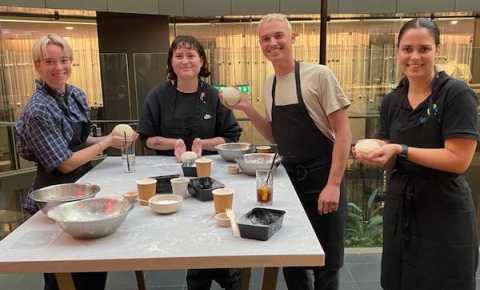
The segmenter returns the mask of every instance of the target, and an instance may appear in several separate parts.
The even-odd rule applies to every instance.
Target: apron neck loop
[[[295,61],[295,65],[294,69],[295,79],[296,91],[297,99],[299,104],[303,104],[303,97],[301,89],[300,76],[300,65],[298,61]],[[276,79],[276,76],[274,76],[272,86],[272,90],[271,94],[272,96],[272,106],[274,106],[275,102]]]

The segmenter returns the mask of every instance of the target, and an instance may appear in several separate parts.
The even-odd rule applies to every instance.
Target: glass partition
[[[138,119],[140,119],[143,113],[144,101],[149,92],[164,82],[167,78],[167,63],[168,53],[134,53],[133,56],[134,72],[137,113]]]
[[[330,21],[328,26],[327,53],[328,66],[333,70],[345,92],[352,101],[349,113],[354,142],[359,139],[374,137],[378,127],[379,109],[383,96],[396,86],[400,76],[396,56],[396,38],[404,19],[347,19]],[[72,36],[69,40],[74,48],[75,60],[73,66],[72,81],[87,92],[93,123],[92,134],[99,136],[108,134],[117,123],[128,123],[135,127],[142,114],[144,99],[148,92],[166,79],[167,53],[98,53],[97,40]],[[33,89],[34,69],[29,57],[29,51],[34,37],[12,40],[6,46],[6,36],[0,33],[0,122],[0,142],[0,225],[2,225],[2,209],[20,211],[19,204],[22,198],[20,186],[28,187],[35,172],[34,164],[19,157],[15,149],[14,123]],[[264,57],[259,46],[256,32],[257,22],[241,23],[219,23],[195,24],[195,30],[189,25],[176,24],[176,34],[193,34],[204,44],[212,73],[208,81],[214,85],[242,85],[247,84],[251,86],[251,101],[259,112],[265,112],[263,95],[264,81],[273,71],[271,64]],[[384,171],[365,167],[349,158],[345,177],[350,201],[347,231],[347,246],[377,246],[381,244],[382,198],[388,176]],[[436,19],[443,34],[441,51],[436,60],[440,67],[452,75],[467,82],[480,96],[480,35],[474,29],[475,18],[461,18],[455,22],[450,19]],[[294,21],[293,28],[298,34],[295,44],[295,53],[299,61],[317,63],[319,56],[319,21]],[[476,205],[480,208],[480,156],[477,152],[466,175],[472,189]],[[254,129],[247,117],[237,111],[236,115],[243,129],[241,141],[257,144],[269,143]],[[137,153],[143,154],[142,144],[138,143]],[[114,155],[119,152],[109,152]]]

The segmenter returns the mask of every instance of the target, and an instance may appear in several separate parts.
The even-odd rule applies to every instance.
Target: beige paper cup
[[[155,179],[149,178],[145,178],[136,181],[138,194],[139,194],[140,204],[143,205],[148,205],[148,200],[155,195],[156,189],[156,184],[157,180]]]
[[[212,191],[212,192],[214,203],[215,212],[216,214],[224,212],[226,208],[232,208],[234,191],[230,188],[220,188]]]
[[[189,179],[184,177],[179,177],[175,178],[172,178],[170,181],[172,188],[173,193],[180,196],[185,197],[187,191],[187,187],[189,182]]]
[[[257,153],[271,153],[272,151],[272,150],[271,146],[256,146],[256,149]]]
[[[200,158],[195,160],[197,175],[199,177],[209,177],[211,174],[211,170],[213,161],[211,159],[205,158]]]

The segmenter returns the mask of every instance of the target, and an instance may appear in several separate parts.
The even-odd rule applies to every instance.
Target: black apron
[[[327,183],[330,170],[333,147],[333,142],[325,136],[317,127],[309,115],[303,100],[301,88],[299,63],[295,61],[295,80],[298,103],[281,106],[275,106],[275,96],[276,78],[274,78],[272,88],[272,133],[277,144],[279,153],[283,158],[283,163],[319,240],[326,255],[325,268],[331,270],[337,270],[343,265],[344,243],[344,231],[347,209],[347,196],[342,182],[338,211],[328,214],[320,215],[317,208],[319,194]]]
[[[185,143],[187,150],[191,150],[192,143],[195,138],[200,138],[202,139],[215,137],[216,115],[216,111],[207,96],[207,90],[206,83],[199,81],[198,90],[195,94],[192,106],[182,109],[177,106],[180,97],[176,88],[176,83],[167,85],[167,95],[172,97],[164,98],[166,102],[161,104],[161,118],[160,131],[162,136],[168,138],[183,139]],[[163,155],[174,155],[174,150],[166,150],[164,151],[156,151]],[[204,150],[203,154],[211,154],[214,153]]]
[[[85,174],[93,167],[90,161],[69,173],[65,174],[56,169],[51,172],[47,172],[39,163],[38,165],[37,172],[34,183],[33,188],[36,189],[52,185],[66,183],[74,183]],[[72,138],[69,143],[69,149],[75,152],[83,149],[88,146],[86,142],[90,132],[90,121],[73,121],[71,117],[68,108],[64,102],[55,97],[57,104],[64,114],[72,127],[73,133]],[[71,273],[76,290],[99,289],[103,289],[105,288],[107,272],[85,272],[83,273]],[[58,290],[58,285],[56,279],[55,274],[51,273],[44,273],[44,278],[45,284],[44,289],[49,290]],[[73,95],[72,97],[80,109],[81,107],[80,103]],[[48,93],[53,96],[55,93],[47,88]]]
[[[66,174],[60,172],[57,168],[48,173],[38,162],[37,168],[37,172],[34,183],[33,189],[37,189],[48,186],[58,184],[75,182],[93,167],[90,161],[89,162]],[[75,152],[83,149],[87,147],[86,141],[90,132],[90,122],[86,121],[73,121],[70,116],[70,113],[66,106],[66,104],[55,97],[57,104],[62,111],[64,113],[72,128],[73,132],[72,138],[69,143],[69,149]],[[72,97],[81,109],[81,105],[77,99],[72,96]],[[52,95],[51,91],[49,95]]]
[[[475,290],[475,273],[478,261],[478,242],[475,212],[470,189],[463,175],[458,175],[421,166],[408,161],[403,158],[397,158],[397,163],[391,174],[385,202],[384,215],[384,242],[382,260],[381,286],[386,290]],[[435,102],[436,89],[434,87],[424,114],[414,123],[401,124],[397,116],[392,123],[390,142],[398,144],[406,144],[413,147],[430,148],[441,148],[445,145],[441,132],[441,126]],[[406,110],[404,106],[400,106],[396,116]]]

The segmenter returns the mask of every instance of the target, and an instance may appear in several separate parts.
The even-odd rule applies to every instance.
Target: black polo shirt
[[[414,109],[410,105],[407,98],[408,90],[408,80],[404,79],[400,82],[399,86],[385,97],[382,103],[380,111],[380,123],[377,137],[386,140],[390,140],[392,135],[392,121],[399,120],[403,127],[412,126],[426,118],[428,113],[434,114],[440,124],[441,129],[439,133],[444,140],[450,138],[462,138],[479,139],[477,119],[478,111],[478,99],[475,93],[467,84],[462,81],[452,78],[442,71],[434,79],[432,83],[432,94]],[[429,98],[431,98],[433,103],[433,112],[429,112],[428,108]]]

